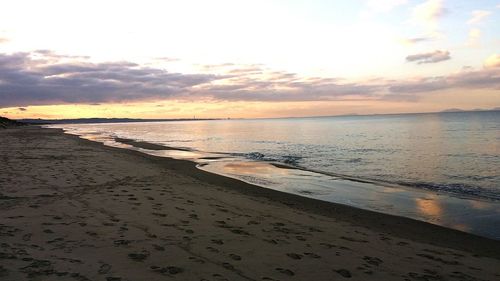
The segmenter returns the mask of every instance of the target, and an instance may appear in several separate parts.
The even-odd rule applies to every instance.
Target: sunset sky
[[[472,109],[488,109],[500,107],[500,1],[381,0],[325,1],[239,1],[235,0],[133,1],[34,1],[2,1],[0,12],[0,115],[12,118],[68,118],[91,117],[180,118],[196,116],[202,118],[270,117],[439,111],[451,108]]]

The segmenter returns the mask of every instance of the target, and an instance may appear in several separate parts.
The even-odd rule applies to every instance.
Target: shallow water
[[[111,145],[130,147],[113,141],[114,137],[128,138],[181,148],[189,151],[171,150],[150,151],[137,149],[155,155],[197,161],[201,169],[237,178],[258,185],[300,195],[418,219],[495,238],[500,240],[500,172],[500,112],[491,112],[478,112],[342,117],[239,120],[198,121],[138,123],[61,125],[68,132]],[[268,163],[285,163],[301,169],[283,169]]]

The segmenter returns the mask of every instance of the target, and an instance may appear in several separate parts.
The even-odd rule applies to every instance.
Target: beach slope
[[[184,280],[500,280],[500,242],[412,220],[299,197],[261,188],[199,170],[190,162],[144,155],[138,152],[109,147],[63,134],[59,129],[22,128],[0,130],[0,280],[163,280],[171,278]]]

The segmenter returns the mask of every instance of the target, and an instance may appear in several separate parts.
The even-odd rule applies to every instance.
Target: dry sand
[[[500,242],[399,217],[384,215],[268,190],[198,170],[190,162],[154,157],[127,150],[112,148],[64,134],[58,129],[25,128],[0,130],[0,280],[305,280],[500,280]]]

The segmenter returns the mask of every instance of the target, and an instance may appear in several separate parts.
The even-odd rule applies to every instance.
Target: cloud
[[[471,17],[467,22],[467,24],[474,26],[476,26],[489,16],[491,15],[491,11],[481,10],[474,10]],[[469,30],[467,46],[472,47],[477,47],[480,45],[481,31],[481,30],[475,27],[473,27]]]
[[[22,107],[19,107],[18,110],[21,111],[27,111],[27,109]]]
[[[442,0],[429,0],[413,8],[413,16],[414,20],[427,24],[428,23],[434,23],[443,16],[447,14],[447,11],[444,6]]]
[[[59,104],[95,104],[113,102],[149,101],[175,99],[182,100],[210,99],[217,100],[301,101],[306,100],[333,100],[354,96],[371,97],[379,87],[377,85],[350,83],[339,83],[336,79],[326,78],[311,79],[298,77],[292,73],[270,71],[258,65],[243,65],[227,64],[215,66],[207,66],[206,69],[227,69],[223,74],[195,74],[173,73],[163,69],[148,67],[127,61],[94,63],[87,60],[83,57],[62,56],[48,51],[38,51],[31,53],[0,54],[0,107]]]
[[[500,55],[498,54],[494,54],[490,56],[484,61],[484,67],[487,68],[499,68],[500,66]]]
[[[407,56],[406,60],[410,62],[415,62],[419,64],[434,63],[435,63],[448,60],[451,58],[450,55],[449,51],[443,51],[437,50],[433,52],[432,52],[416,54]]]
[[[0,37],[0,44],[5,43],[6,43],[10,40],[9,39]]]
[[[478,70],[465,69],[457,74],[439,77],[425,77],[413,79],[385,80],[380,78],[363,81],[349,81],[340,78],[304,77],[294,73],[273,71],[261,65],[244,65],[228,64],[211,67],[221,74],[204,73],[192,74],[170,72],[166,70],[124,61],[94,63],[79,57],[70,61],[47,51],[44,56],[39,53],[26,53],[0,54],[0,107],[17,107],[22,108],[32,105],[81,104],[131,103],[141,101],[149,101],[154,102],[170,100],[187,101],[211,100],[216,101],[270,101],[274,102],[291,101],[388,100],[417,100],[421,95],[437,91],[457,88],[468,89],[500,89],[500,72],[498,55],[494,55],[486,60],[484,69]],[[434,62],[449,59],[449,53],[445,51],[437,51],[432,53],[409,56],[407,60],[422,63]]]
[[[177,62],[181,60],[177,58],[167,57],[156,57],[158,58],[154,58],[154,60],[165,62]]]
[[[500,68],[484,68],[479,70],[467,70],[445,76],[432,77],[428,77],[406,80],[408,81],[398,81],[389,86],[388,88],[390,92],[404,96],[408,95],[413,96],[419,93],[427,93],[440,90],[455,89],[491,89],[500,90]]]
[[[467,22],[467,24],[473,25],[474,24],[478,24],[481,22],[490,15],[491,15],[491,13],[490,11],[480,10],[476,10],[472,12],[472,16],[471,17]]]
[[[441,30],[439,28],[439,20],[449,13],[441,0],[428,0],[414,7],[412,15],[408,22],[418,27],[422,28],[424,33],[425,33],[425,37],[436,39],[444,37]]]
[[[42,49],[40,50],[35,50],[31,55],[44,57],[46,59],[50,59],[55,61],[65,59],[81,59],[86,60],[91,58],[89,56],[85,56],[69,55],[59,54],[51,50]]]
[[[189,74],[173,73],[160,69],[144,67],[128,62],[95,63],[79,60],[71,62],[61,62],[61,57],[47,52],[44,57],[38,58],[39,52],[28,53],[0,54],[0,107],[70,103],[90,103],[121,102],[139,100],[163,99],[184,94],[190,88],[219,79],[224,77],[207,74]]]
[[[432,37],[413,37],[415,38],[410,38],[402,39],[402,43],[408,45],[414,45],[414,44],[426,42],[434,40]]]
[[[480,42],[481,34],[481,30],[480,30],[476,28],[471,28],[469,31],[468,36],[468,40],[467,45],[470,46],[474,47],[475,46],[479,46]]]
[[[364,11],[362,11],[361,16],[364,17],[368,17],[381,13],[385,13],[389,12],[398,7],[404,5],[408,3],[408,0],[370,0],[366,2],[366,7]]]

